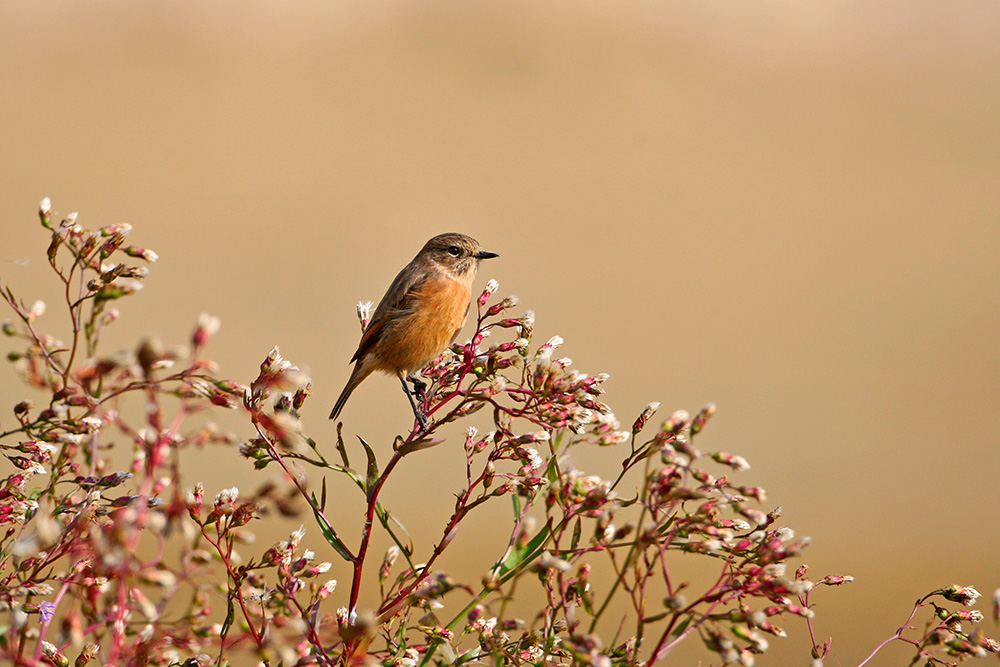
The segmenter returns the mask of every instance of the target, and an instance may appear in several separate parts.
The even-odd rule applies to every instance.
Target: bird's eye
[[[459,247],[455,245],[451,245],[447,250],[450,255],[454,257],[458,257],[460,255],[461,251]]]

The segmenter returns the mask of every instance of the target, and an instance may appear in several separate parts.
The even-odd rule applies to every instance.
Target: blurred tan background
[[[702,445],[743,454],[753,466],[740,480],[765,486],[787,525],[814,539],[803,559],[813,575],[853,574],[854,585],[817,594],[818,634],[835,638],[829,665],[854,665],[902,623],[916,597],[948,583],[974,585],[987,596],[1000,584],[997,523],[1000,414],[1000,5],[984,2],[795,3],[399,2],[356,3],[2,3],[0,14],[0,275],[27,300],[52,297],[35,208],[46,195],[60,215],[77,210],[85,227],[128,221],[136,227],[130,241],[160,253],[145,290],[124,307],[107,346],[130,345],[146,332],[182,344],[201,310],[223,318],[212,348],[224,375],[248,382],[271,345],[312,374],[315,390],[304,417],[311,434],[324,443],[334,435],[326,414],[347,377],[358,334],[354,303],[378,299],[397,270],[436,232],[464,231],[503,256],[482,271],[537,313],[537,342],[559,333],[578,369],[612,374],[607,399],[626,424],[652,399],[663,411],[719,403]],[[442,448],[412,461],[431,489],[398,479],[385,495],[414,533],[437,537],[461,480],[461,456]],[[395,379],[378,377],[363,384],[343,414],[348,433],[359,432],[383,452],[411,415]],[[261,481],[233,451],[215,449],[194,460],[210,493],[235,484],[248,490]],[[476,581],[484,568],[481,531],[460,533],[448,566]],[[806,626],[788,621],[789,632],[758,665],[808,664]],[[589,472],[614,474],[615,458],[601,450],[580,464]],[[901,665],[910,651],[889,647],[874,665]],[[25,388],[4,379],[0,405],[24,398]],[[692,665],[704,651],[693,645],[671,662]],[[331,552],[336,578],[349,577]]]

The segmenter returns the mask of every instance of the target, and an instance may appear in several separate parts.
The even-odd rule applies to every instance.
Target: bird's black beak
[[[479,260],[499,257],[500,255],[497,253],[486,251],[481,251],[474,256]]]

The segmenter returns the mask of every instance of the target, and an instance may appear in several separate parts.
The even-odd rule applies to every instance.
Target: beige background
[[[937,586],[971,583],[988,596],[999,585],[997,532],[1000,335],[1000,9],[993,3],[905,2],[882,3],[563,3],[497,2],[239,3],[2,3],[0,11],[0,274],[27,299],[52,297],[35,206],[46,195],[60,214],[78,210],[85,226],[132,222],[134,242],[161,253],[145,291],[125,307],[109,349],[156,331],[168,342],[184,342],[199,311],[223,317],[214,352],[225,374],[246,382],[272,344],[311,373],[316,390],[304,417],[312,435],[328,443],[334,430],[325,417],[346,377],[358,334],[354,302],[379,298],[392,276],[432,233],[464,230],[501,255],[483,272],[538,313],[538,339],[559,333],[579,369],[612,374],[607,399],[626,423],[650,400],[693,411],[711,399],[720,407],[702,445],[741,453],[755,466],[740,479],[764,486],[790,526],[814,539],[804,558],[813,574],[852,573],[857,583],[816,597],[819,634],[835,638],[831,665],[853,665],[904,620],[913,600]],[[437,536],[460,482],[460,456],[443,448],[416,459],[385,496],[414,532]],[[392,435],[407,424],[408,408],[394,380],[380,377],[364,384],[343,414],[348,426],[385,452]],[[236,483],[249,490],[260,481],[232,450],[212,450],[192,460],[210,492]],[[449,567],[477,581],[490,531],[460,533]],[[788,622],[789,632],[758,665],[807,664],[805,625]],[[588,453],[580,466],[611,476],[615,460],[605,451]],[[875,665],[900,665],[910,652],[891,647]],[[26,391],[4,379],[0,402],[8,406]],[[354,520],[355,501],[345,504],[344,521]]]

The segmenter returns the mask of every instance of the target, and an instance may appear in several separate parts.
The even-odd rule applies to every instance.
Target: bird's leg
[[[413,394],[410,390],[405,376],[401,375],[400,377],[401,383],[408,398],[412,408],[414,415],[420,426],[421,430],[426,432],[428,428],[427,417],[418,405],[414,398]],[[418,393],[422,393],[422,389],[418,389]],[[420,384],[423,385],[422,381]]]
[[[422,404],[426,397],[425,392],[427,384],[415,376],[411,375],[406,378],[413,383],[413,387],[417,400]]]

